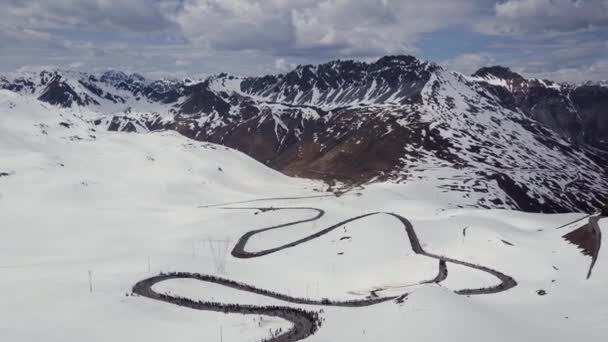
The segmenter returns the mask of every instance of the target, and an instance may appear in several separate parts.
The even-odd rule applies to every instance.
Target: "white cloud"
[[[482,32],[498,34],[542,33],[553,32],[566,32],[604,27],[608,27],[608,0],[509,0],[496,3],[494,10],[494,17],[481,21],[478,27]]]
[[[188,66],[192,64],[192,61],[190,60],[182,59],[178,59],[175,61],[175,65],[178,66]]]
[[[68,67],[72,69],[76,69],[81,68],[85,66],[85,63],[81,61],[76,61],[74,62],[70,63],[69,62]]]
[[[441,64],[445,66],[447,69],[455,71],[468,75],[472,74],[476,71],[482,67],[487,66],[494,64],[496,61],[494,57],[488,54],[479,53],[481,54],[469,53],[471,54],[463,54],[449,59],[442,62]]]
[[[280,72],[286,72],[291,70],[295,68],[297,66],[293,63],[288,62],[285,58],[278,58],[276,59],[275,60],[274,67]]]
[[[364,1],[338,0],[186,0],[182,10],[173,18],[181,27],[186,35],[199,44],[212,48],[231,50],[245,50],[252,49],[277,55],[356,56],[378,55],[390,53],[410,53],[415,51],[414,45],[419,34],[436,30],[451,24],[465,22],[467,16],[475,11],[475,7],[470,1],[458,0],[449,1],[427,0],[423,2],[411,0],[370,0]]]
[[[214,73],[223,71],[245,75],[263,74],[288,71],[297,63],[312,64],[338,58],[353,58],[371,60],[386,54],[424,54],[425,58],[436,60],[433,54],[441,56],[448,68],[470,74],[479,67],[491,64],[501,64],[536,75],[544,74],[565,77],[574,70],[589,70],[601,74],[590,76],[608,78],[600,62],[608,52],[607,0],[495,0],[250,0],[61,0],[45,1],[23,0],[3,0],[0,22],[0,70],[12,71],[22,65],[55,65],[85,70],[113,68],[144,73]],[[445,43],[454,30],[457,41]],[[487,42],[480,34],[492,34],[492,42]],[[441,36],[436,45],[429,48],[437,33]]]
[[[547,79],[564,82],[573,82],[596,81],[608,80],[608,61],[604,60],[599,60],[586,65],[559,68],[555,70],[547,71],[542,71],[538,69],[534,71],[529,71],[524,68],[521,72],[529,76],[543,79]]]
[[[177,6],[177,2],[173,0],[65,0],[40,1],[18,0],[5,0],[0,16],[1,21],[10,25],[18,25],[38,29],[61,29],[67,27],[80,27],[91,30],[103,28],[126,29],[140,32],[161,30],[170,27],[172,23],[169,18],[169,8]]]

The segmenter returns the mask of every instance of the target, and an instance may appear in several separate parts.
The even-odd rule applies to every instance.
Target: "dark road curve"
[[[140,296],[180,306],[198,310],[228,313],[260,315],[282,318],[293,324],[291,329],[265,341],[271,342],[291,342],[301,340],[313,334],[318,328],[321,322],[317,312],[285,306],[266,306],[226,304],[217,302],[197,301],[188,298],[178,297],[156,292],[152,289],[155,284],[172,279],[192,279],[222,285],[237,290],[244,291],[294,304],[301,304],[346,307],[359,307],[372,305],[399,298],[404,296],[369,298],[360,300],[340,301],[316,300],[305,298],[299,298],[273,292],[224,278],[214,276],[183,272],[175,272],[173,273],[163,273],[140,281],[134,285],[132,292]]]
[[[318,212],[313,218],[291,222],[247,232],[236,243],[231,253],[233,257],[242,259],[259,257],[297,246],[320,237],[329,233],[334,230],[351,222],[375,215],[387,215],[397,219],[403,226],[407,235],[410,245],[414,253],[436,259],[440,260],[440,268],[445,267],[445,263],[449,262],[463,266],[479,270],[490,274],[499,280],[500,284],[491,287],[472,289],[457,290],[456,293],[465,295],[482,294],[490,294],[505,291],[516,286],[517,282],[511,277],[499,271],[483,266],[427,252],[423,248],[411,222],[405,218],[397,214],[388,212],[374,212],[361,215],[344,220],[301,239],[276,247],[259,251],[251,252],[246,251],[245,248],[249,239],[255,235],[269,231],[316,220],[322,217],[324,213],[323,209],[302,207],[281,207],[279,208],[242,208],[245,209],[254,209],[266,211],[295,210],[314,210]],[[447,278],[447,267],[444,278],[441,271],[438,277],[438,281]]]
[[[392,300],[401,301],[409,294],[405,292],[402,296],[383,297],[371,296],[365,299],[348,301],[314,300],[306,298],[299,298],[273,292],[220,277],[192,273],[177,272],[173,273],[162,274],[145,279],[135,284],[133,288],[133,293],[148,298],[198,310],[212,311],[228,313],[251,314],[279,317],[293,323],[293,328],[263,341],[268,342],[292,342],[301,340],[315,333],[321,323],[318,313],[286,306],[264,306],[227,304],[212,302],[196,301],[186,298],[172,296],[155,292],[152,288],[157,283],[172,279],[192,279],[226,286],[236,290],[245,291],[290,303],[326,306],[358,307],[372,305]],[[515,287],[517,283],[512,277],[491,268],[427,252],[423,248],[413,227],[409,220],[397,214],[388,212],[372,212],[347,219],[323,229],[303,238],[280,246],[253,252],[249,252],[245,250],[247,243],[252,236],[272,230],[284,228],[304,223],[315,221],[323,217],[325,213],[322,209],[310,207],[268,207],[242,208],[222,208],[230,210],[259,210],[265,212],[270,211],[293,210],[308,210],[318,212],[313,217],[246,232],[236,243],[231,253],[233,257],[244,259],[259,257],[297,246],[320,237],[350,222],[376,215],[387,215],[396,219],[403,225],[410,245],[414,253],[439,260],[439,270],[437,275],[433,280],[421,282],[420,284],[439,283],[446,279],[448,275],[447,266],[448,262],[482,271],[491,274],[501,282],[497,285],[483,288],[464,289],[453,291],[461,295],[473,295],[498,293]],[[374,294],[383,289],[376,289]],[[252,201],[244,201],[239,203],[247,203]]]

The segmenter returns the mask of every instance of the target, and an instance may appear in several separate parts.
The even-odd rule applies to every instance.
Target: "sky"
[[[286,72],[299,64],[318,64],[334,59],[355,59],[371,61],[384,55],[407,54],[435,62],[455,71],[470,74],[482,66],[503,65],[526,76],[573,82],[608,79],[608,0],[275,0],[3,0],[0,12],[0,73],[54,67],[94,72],[113,69],[140,73],[148,77],[194,77],[225,72],[238,75],[257,75]]]

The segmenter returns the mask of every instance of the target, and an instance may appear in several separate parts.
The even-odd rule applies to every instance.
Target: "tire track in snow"
[[[286,200],[314,199],[316,198],[339,197],[334,194],[328,194],[326,195],[314,195],[310,196],[292,197],[285,197],[267,198],[247,200],[241,201],[221,203],[216,204],[204,205],[198,206],[198,208],[206,208],[221,207],[229,205],[242,204],[261,202],[269,201]]]

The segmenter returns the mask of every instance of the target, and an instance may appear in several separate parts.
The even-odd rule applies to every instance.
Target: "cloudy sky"
[[[411,54],[468,74],[485,65],[502,64],[529,76],[571,81],[608,79],[608,0],[276,0],[3,0],[0,12],[0,72],[53,66],[98,72],[111,68],[139,72],[151,77],[213,74],[224,71],[234,74],[251,75],[283,72],[298,64],[314,64],[337,58],[374,59],[385,54]]]

